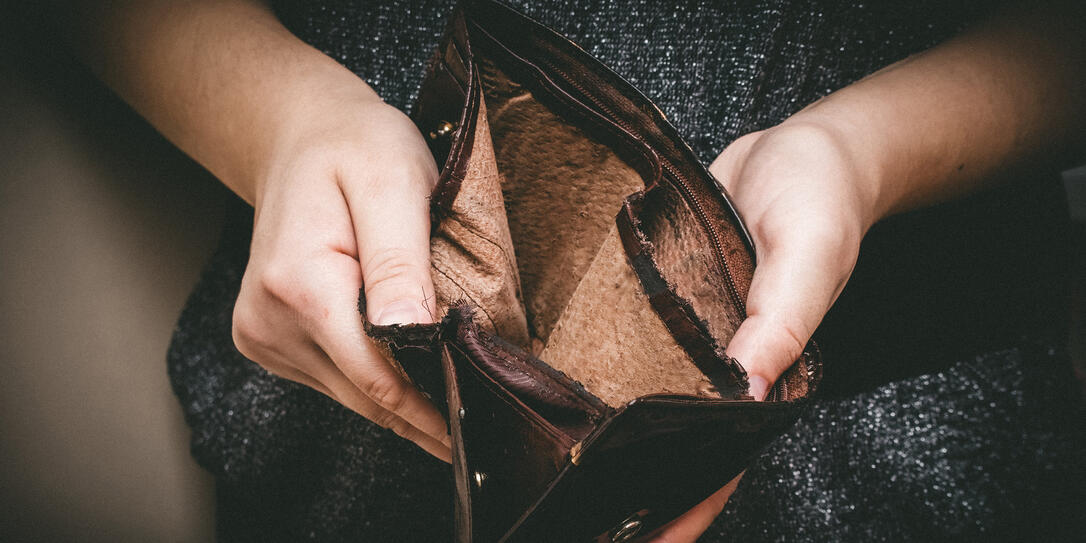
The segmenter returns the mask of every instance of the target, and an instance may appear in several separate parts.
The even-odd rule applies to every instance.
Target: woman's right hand
[[[314,388],[381,426],[387,427],[444,461],[450,458],[449,440],[442,417],[377,350],[364,333],[357,300],[364,285],[369,321],[382,324],[432,321],[433,297],[429,260],[429,196],[437,177],[436,166],[420,132],[404,114],[383,102],[370,87],[342,65],[292,35],[261,0],[144,0],[117,7],[87,1],[77,18],[86,23],[72,31],[88,64],[162,133],[255,207],[255,222],[250,256],[234,311],[233,338],[240,352],[272,373]]]
[[[316,389],[365,417],[415,443],[438,458],[448,461],[450,453],[445,423],[434,407],[401,377],[364,334],[357,304],[360,289],[364,287],[369,321],[380,324],[430,322],[434,311],[429,259],[429,196],[438,176],[434,161],[419,131],[404,114],[367,93],[346,93],[339,99],[307,105],[307,113],[291,126],[272,163],[263,168],[252,193],[255,217],[251,254],[234,312],[233,337],[240,352],[270,372]]]

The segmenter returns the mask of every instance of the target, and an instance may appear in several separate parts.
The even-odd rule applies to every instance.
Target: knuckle
[[[382,377],[367,382],[362,386],[363,392],[373,401],[381,407],[389,411],[390,414],[398,413],[404,406],[407,396],[407,391],[404,383],[393,377]]]
[[[367,417],[372,422],[377,425],[377,426],[395,431],[394,428],[401,419],[390,411],[380,411]]]
[[[838,250],[842,249],[847,241],[851,238],[849,229],[847,227],[848,222],[842,217],[813,214],[805,219],[805,232],[811,242],[818,246]]]
[[[787,353],[787,360],[789,363],[798,359],[801,355],[806,344],[805,337],[809,335],[806,331],[804,324],[797,319],[784,319],[777,322],[777,326],[778,331],[775,335],[780,339],[782,343],[781,348],[782,352]]]
[[[289,305],[300,297],[303,287],[303,279],[290,266],[283,264],[272,264],[265,267],[260,273],[258,282],[261,294],[277,301]]]
[[[363,275],[363,281],[367,292],[401,287],[405,287],[410,284],[414,284],[413,277],[419,273],[419,267],[413,259],[414,255],[408,249],[398,248],[389,248],[375,254],[362,263]]]
[[[406,199],[417,202],[419,206],[426,204],[426,198],[436,181],[436,168],[428,168],[414,161],[400,161],[393,164],[385,164],[380,168],[373,168],[371,164],[380,162],[372,159],[363,159],[354,167],[339,174],[345,191],[354,196],[356,200],[371,205],[391,199],[397,201]]]
[[[400,437],[405,439],[412,440],[417,437],[417,431],[409,424],[401,418],[395,418],[385,427]]]
[[[241,354],[251,359],[257,358],[261,352],[270,346],[270,337],[261,318],[246,304],[238,303],[232,315],[232,338],[236,347]]]
[[[309,318],[321,315],[328,306],[327,295],[318,272],[303,269],[300,265],[276,264],[263,271],[258,280],[261,297],[273,303],[269,305],[277,311],[286,312],[298,317]]]
[[[341,178],[347,180],[357,188],[361,194],[373,201],[378,201],[389,193],[395,190],[405,177],[396,175],[395,171],[398,165],[389,165],[389,168],[377,170],[371,167],[363,167],[378,162],[372,158],[366,157],[359,160],[360,164],[350,172],[341,173]]]

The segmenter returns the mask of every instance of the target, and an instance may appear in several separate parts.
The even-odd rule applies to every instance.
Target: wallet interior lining
[[[542,353],[540,358],[582,384],[590,392],[609,405],[616,407],[640,396],[661,393],[697,394],[699,390],[707,390],[709,382],[674,339],[652,307],[628,262],[617,233],[613,228],[580,284]]]
[[[476,50],[475,63],[483,92],[467,172],[450,210],[435,232],[432,247],[436,290],[441,311],[464,299],[477,308],[479,323],[509,342],[535,354],[608,405],[618,407],[635,398],[658,393],[697,394],[719,398],[709,381],[675,340],[649,302],[626,257],[615,228],[615,217],[627,195],[647,189],[641,174],[606,145],[558,115],[508,72]],[[642,227],[653,243],[656,262],[664,276],[679,281],[669,286],[691,305],[719,346],[727,345],[743,315],[727,299],[724,281],[709,251],[709,238],[681,196],[670,186],[660,186]]]
[[[477,55],[477,64],[489,113],[487,120],[495,136],[497,166],[502,175],[502,188],[511,236],[514,241],[530,334],[543,344],[547,343],[554,327],[607,236],[624,197],[645,187],[641,176],[603,144],[592,139],[579,128],[564,120],[538,101],[528,89],[514,81],[494,63]]]
[[[470,158],[460,190],[433,237],[432,248],[435,285],[441,310],[464,299],[479,309],[480,323],[511,343],[538,354],[543,361],[577,381],[606,404],[617,407],[634,398],[653,393],[694,393],[708,382],[668,332],[648,302],[618,240],[614,219],[627,195],[645,189],[645,182],[637,171],[605,145],[560,117],[490,60],[476,56],[483,91]]]

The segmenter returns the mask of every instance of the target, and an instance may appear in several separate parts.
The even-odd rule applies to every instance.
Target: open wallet
[[[682,514],[738,475],[769,442],[791,425],[821,378],[821,359],[813,342],[772,387],[765,402],[750,398],[745,369],[723,350],[745,316],[745,300],[754,267],[753,243],[724,191],[650,100],[571,41],[499,3],[467,0],[458,6],[423,82],[414,116],[442,170],[432,197],[431,263],[440,323],[381,326],[365,323],[366,333],[402,368],[404,375],[448,417],[456,485],[456,540],[462,542],[620,542],[642,537]]]

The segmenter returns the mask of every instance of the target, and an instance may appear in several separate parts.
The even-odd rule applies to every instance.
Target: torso
[[[703,540],[913,540],[935,535],[990,539],[1015,536],[1000,527],[1020,524],[1036,530],[1051,526],[1035,513],[1059,511],[1048,506],[1053,496],[1066,501],[1069,489],[1052,490],[1053,472],[1072,482],[1083,471],[1062,433],[1068,412],[1059,392],[1061,354],[1023,339],[1062,330],[1063,211],[1059,184],[1045,171],[1035,177],[966,201],[887,220],[868,235],[852,280],[818,332],[826,363],[823,398],[751,468],[720,519]],[[171,378],[193,432],[193,454],[218,477],[220,537],[225,540],[447,541],[451,510],[449,470],[405,442],[309,389],[275,378],[243,358],[233,347],[229,319],[246,263],[253,212],[238,199],[219,248],[182,315],[169,354]],[[739,135],[775,125],[812,101],[901,58],[933,46],[986,14],[991,7],[964,2],[704,2],[517,0],[513,4],[579,43],[654,100],[706,163]],[[276,8],[287,27],[361,76],[388,102],[409,111],[427,61],[453,4],[452,0],[391,2],[276,0]]]

